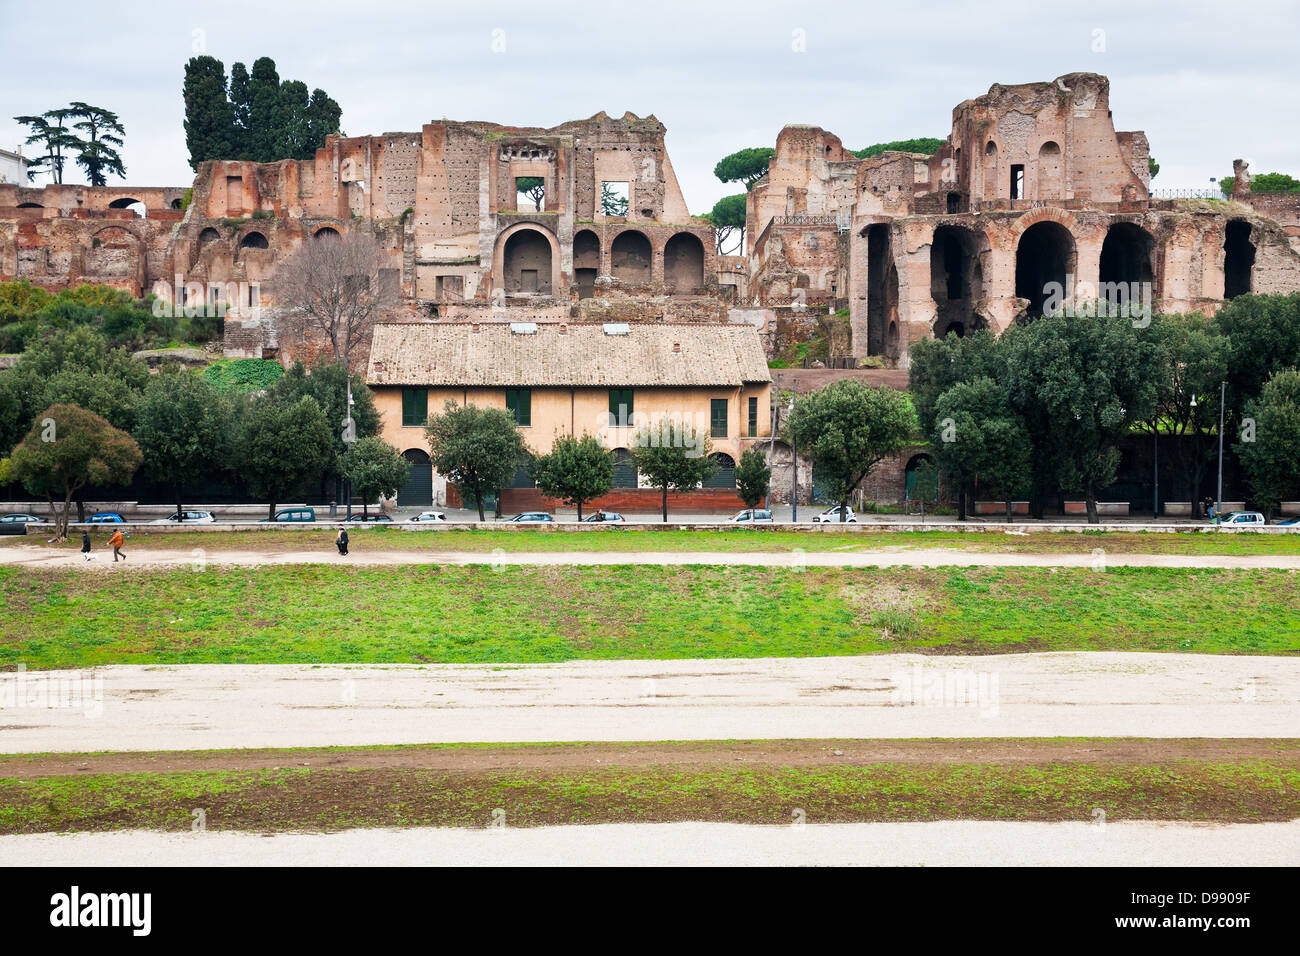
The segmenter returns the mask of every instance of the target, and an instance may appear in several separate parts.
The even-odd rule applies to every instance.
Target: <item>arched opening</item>
[[[1224,299],[1231,299],[1251,291],[1252,283],[1252,272],[1255,260],[1255,245],[1250,241],[1251,225],[1246,220],[1231,220],[1226,224],[1224,247]]]
[[[24,209],[43,209],[44,207],[42,204],[33,202],[26,202],[18,204],[17,208]]]
[[[1154,273],[1152,262],[1155,244],[1152,236],[1145,230],[1133,223],[1121,222],[1110,227],[1103,242],[1100,257],[1098,298],[1116,308],[1128,308],[1130,303],[1151,302]]]
[[[430,456],[422,449],[410,449],[403,452],[402,456],[409,464],[407,479],[399,491],[397,497],[397,506],[429,507],[432,503],[432,466]]]
[[[640,232],[632,230],[620,233],[611,243],[611,270],[614,277],[624,283],[632,285],[649,285],[651,278],[652,248],[649,239]]]
[[[599,239],[595,232],[588,230],[581,230],[575,234],[573,242],[573,258],[574,280],[578,290],[580,299],[592,298],[594,294],[595,281],[599,273],[601,252]]]
[[[175,199],[170,203],[170,208],[174,210],[182,210],[184,207],[182,199]]]
[[[638,473],[635,459],[631,451],[625,448],[616,448],[614,452],[613,488],[638,488]]]
[[[332,227],[326,226],[316,231],[313,235],[313,239],[318,240],[336,240],[341,239],[341,233]]]
[[[1067,277],[1075,272],[1075,242],[1069,231],[1059,223],[1050,220],[1036,223],[1025,230],[1020,238],[1016,254],[1016,296],[1028,302],[1025,313],[1028,318],[1043,316],[1046,306],[1057,308],[1069,295],[1066,285]]]
[[[1038,157],[1037,182],[1037,195],[1039,199],[1064,199],[1064,185],[1062,155],[1059,144],[1053,141],[1047,141],[1040,147]]]
[[[907,462],[905,468],[905,498],[910,501],[918,500],[933,501],[937,496],[938,486],[934,460],[929,454],[922,453],[912,456]]]
[[[220,233],[215,228],[209,227],[204,229],[200,232],[198,241],[200,251],[212,243],[220,239]]]
[[[986,146],[984,152],[983,179],[984,197],[986,201],[995,199],[997,195],[997,183],[998,147],[993,141],[989,141]]]
[[[269,248],[269,243],[265,235],[257,231],[251,231],[244,236],[240,242],[240,249],[265,249]]]
[[[503,252],[504,274],[504,289],[507,294],[530,294],[552,295],[552,250],[546,236],[536,230],[524,229],[510,235],[506,241]]]
[[[143,218],[147,218],[147,210],[144,203],[133,198],[127,197],[123,197],[110,202],[109,209],[129,209],[133,211],[137,217]]]
[[[704,272],[705,252],[702,242],[695,235],[688,233],[678,233],[669,238],[664,248],[664,270],[665,286],[670,293],[685,294],[694,294],[700,291],[704,284]]]
[[[982,295],[982,272],[979,266],[979,234],[963,226],[943,225],[935,230],[931,245],[930,264],[932,297],[936,305],[935,336],[941,338],[952,330],[960,336],[978,327],[979,319],[974,310],[975,304]]]
[[[735,460],[730,456],[724,453],[714,453],[709,456],[717,468],[713,476],[703,483],[703,487],[715,489],[732,489],[736,488],[735,471]]]
[[[886,335],[885,352],[886,356],[893,358],[897,358],[899,351],[899,338],[898,325],[896,321],[890,321]]]
[[[866,232],[868,265],[867,280],[868,354],[877,355],[890,354],[887,341],[888,324],[897,318],[897,300],[898,296],[897,273],[893,267],[890,228],[887,224],[875,224],[868,227]]]

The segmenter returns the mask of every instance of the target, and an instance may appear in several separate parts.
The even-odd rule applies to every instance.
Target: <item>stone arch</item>
[[[560,255],[558,243],[549,231],[533,223],[518,223],[503,231],[499,236],[494,261],[495,288],[503,289],[506,295],[519,294],[553,295],[561,283],[558,273]]]
[[[200,252],[213,242],[220,240],[221,236],[218,230],[212,227],[206,227],[200,233],[198,239],[198,244]]]
[[[1064,198],[1064,170],[1062,150],[1059,144],[1053,140],[1048,140],[1041,145],[1038,151],[1038,159],[1036,175],[1037,185],[1037,198],[1041,200]]]
[[[1224,237],[1224,300],[1251,292],[1256,250],[1251,238],[1252,228],[1250,223],[1243,219],[1234,219],[1226,223]]]
[[[266,236],[261,232],[253,229],[242,237],[239,244],[239,249],[265,249],[269,248],[269,243]]]
[[[915,491],[917,480],[917,469],[923,463],[928,463],[932,468],[936,464],[933,457],[928,453],[919,453],[912,456],[907,460],[904,471],[905,483],[905,497],[909,500],[914,500],[918,497]]]
[[[312,233],[312,238],[316,240],[330,240],[341,239],[341,234],[338,229],[327,225],[319,228]]]
[[[116,210],[133,210],[138,217],[143,218],[147,218],[147,208],[142,201],[129,197],[121,197],[110,202],[108,208]]]
[[[1122,306],[1144,294],[1142,284],[1151,290],[1155,281],[1154,259],[1155,243],[1153,236],[1145,229],[1132,222],[1118,222],[1109,226],[1100,251],[1098,299],[1106,301],[1115,306]],[[1155,294],[1152,289],[1147,299]]]
[[[18,204],[17,208],[24,209],[41,209],[45,208],[42,204],[34,202],[26,202]]]
[[[944,224],[935,229],[931,243],[930,266],[931,294],[936,306],[934,333],[937,338],[943,338],[950,330],[960,336],[985,326],[984,320],[975,312],[975,305],[983,296],[983,273],[979,256],[988,249],[987,236],[982,232],[959,224]]]
[[[573,260],[574,280],[579,292],[579,299],[591,298],[594,294],[595,281],[599,274],[601,262],[601,246],[599,237],[592,229],[582,229],[575,233],[573,241]]]
[[[1054,301],[1062,301],[1070,298],[1072,290],[1066,288],[1067,279],[1076,272],[1077,250],[1073,234],[1065,225],[1053,218],[1043,218],[1025,228],[1019,237],[1016,249],[1015,296],[1027,301],[1026,317],[1033,318],[1043,315],[1050,298],[1056,293]]]
[[[644,233],[634,229],[620,232],[611,243],[611,271],[614,277],[627,284],[641,286],[651,283],[653,254],[652,245]]]
[[[679,294],[694,294],[703,290],[704,280],[705,250],[703,244],[697,236],[688,232],[675,233],[664,245],[664,281],[667,292]]]
[[[735,472],[736,464],[735,459],[728,454],[720,452],[714,452],[709,457],[717,466],[715,474],[702,484],[704,488],[719,489],[734,489],[736,485]]]

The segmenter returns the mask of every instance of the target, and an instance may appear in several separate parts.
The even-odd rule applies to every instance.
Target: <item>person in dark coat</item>
[[[90,537],[87,531],[83,529],[83,537],[81,549],[81,552],[85,561],[88,561],[92,559],[91,551],[92,547]]]
[[[336,539],[336,543],[340,555],[348,555],[348,534],[346,528],[341,528]]]

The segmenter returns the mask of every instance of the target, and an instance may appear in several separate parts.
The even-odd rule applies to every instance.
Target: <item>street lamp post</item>
[[[792,523],[797,523],[798,519],[798,469],[797,442],[794,430],[791,428],[792,472]],[[797,395],[797,378],[792,383],[792,396],[790,404],[791,419],[793,418]]]
[[[1223,481],[1223,435],[1224,429],[1226,382],[1221,382],[1220,417],[1219,423],[1218,478],[1217,489],[1216,518],[1222,515]]]
[[[356,440],[356,433],[355,424],[352,414],[352,409],[354,402],[350,386],[350,376],[347,378],[347,407],[342,424],[343,428],[341,438],[345,446],[345,454],[349,461],[352,447]],[[346,506],[346,520],[350,520],[352,515],[351,510],[351,501],[352,493],[350,481],[346,476],[344,482],[344,490]]]

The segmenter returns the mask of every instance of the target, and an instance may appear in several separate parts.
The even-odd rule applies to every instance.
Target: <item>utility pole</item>
[[[792,465],[792,523],[798,523],[798,466],[797,443],[795,433],[792,428],[791,433]],[[791,419],[793,418],[797,396],[797,379],[792,376],[792,397],[790,405]]]
[[[342,440],[345,445],[345,453],[350,463],[350,458],[352,447],[356,440],[356,433],[355,424],[352,414],[352,409],[354,402],[350,386],[350,377],[345,368],[345,376],[347,380],[347,407],[343,424]],[[345,477],[344,484],[344,489],[346,504],[346,520],[350,520],[352,515],[351,506],[352,490],[350,480]]]
[[[1220,419],[1219,423],[1218,478],[1216,513],[1216,521],[1222,514],[1223,482],[1223,441],[1225,410],[1226,382],[1221,382]]]
[[[1157,418],[1153,433],[1153,473],[1154,481],[1153,504],[1153,521],[1158,520],[1159,510],[1158,448],[1159,422]]]

